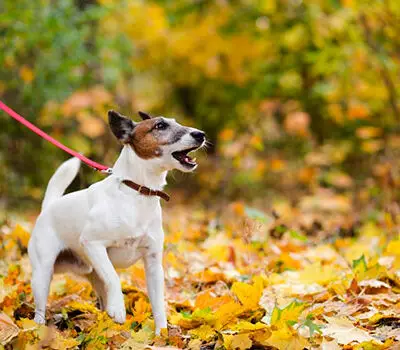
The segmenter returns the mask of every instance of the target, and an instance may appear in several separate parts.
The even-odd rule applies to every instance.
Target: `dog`
[[[77,175],[81,162],[76,158],[69,159],[58,168],[50,180],[44,196],[41,212],[36,221],[28,247],[28,252],[32,268],[31,285],[35,303],[35,322],[41,324],[45,323],[46,306],[52,274],[59,272],[73,272],[87,277],[92,284],[99,300],[100,307],[117,323],[124,323],[126,319],[126,312],[119,278],[115,268],[127,268],[140,259],[144,261],[148,293],[155,322],[156,334],[160,334],[160,330],[167,327],[167,322],[164,303],[164,275],[162,261],[164,234],[162,226],[162,214],[160,198],[169,199],[162,190],[166,183],[167,172],[174,169],[186,172],[194,171],[197,166],[196,160],[187,154],[204,146],[206,141],[205,133],[197,129],[180,125],[173,119],[162,117],[153,117],[143,112],[138,112],[143,120],[136,122],[114,111],[108,111],[108,118],[111,131],[124,146],[113,167],[111,175],[85,189],[63,195],[65,190]]]

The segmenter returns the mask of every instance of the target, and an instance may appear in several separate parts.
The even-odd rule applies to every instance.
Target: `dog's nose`
[[[203,142],[205,138],[205,133],[200,131],[194,131],[189,134],[195,139],[195,140],[199,142]]]

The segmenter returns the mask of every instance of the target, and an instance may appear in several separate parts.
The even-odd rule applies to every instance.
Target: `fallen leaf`
[[[273,311],[271,317],[271,325],[278,326],[278,327],[287,325],[288,324],[292,325],[295,323],[297,323],[300,315],[305,308],[307,304],[295,300],[285,307],[281,309],[276,306]]]
[[[19,329],[14,323],[12,319],[4,313],[0,313],[0,342],[3,346],[9,342],[15,337],[19,334]]]
[[[331,340],[333,341],[328,341],[325,339],[324,338],[321,344],[321,350],[338,350],[342,349],[339,345],[336,339]]]
[[[273,331],[272,332],[271,336],[265,341],[265,345],[269,345],[277,348],[280,350],[302,350],[307,347],[309,343],[306,338],[302,337],[295,331],[288,326],[284,325]]]
[[[322,329],[323,336],[328,336],[337,340],[338,343],[342,345],[347,345],[355,342],[359,343],[371,341],[376,341],[377,345],[381,343],[369,335],[365,330],[355,327],[351,321],[344,317],[339,318],[337,317],[330,317],[324,316],[328,323],[327,327]]]
[[[11,235],[16,241],[20,242],[20,243],[23,247],[27,248],[30,237],[30,235],[23,227],[18,224],[17,224]]]
[[[248,334],[240,334],[234,335],[224,334],[223,336],[225,348],[229,350],[245,350],[251,348],[252,344],[252,340],[250,339]]]
[[[258,304],[262,295],[263,290],[262,281],[258,281],[252,285],[246,283],[240,282],[235,282],[232,286],[231,291],[237,296],[239,300],[245,308],[252,309],[259,308]]]
[[[189,332],[191,335],[204,341],[208,341],[212,339],[216,334],[215,330],[210,326],[208,325],[203,325],[199,327],[191,330]]]
[[[135,304],[133,312],[133,321],[140,323],[144,323],[142,322],[147,319],[151,314],[151,307],[149,303],[147,301],[142,298],[139,299],[139,300],[135,302]]]
[[[18,321],[18,325],[25,331],[32,330],[38,328],[38,324],[33,320],[27,318],[23,318]]]
[[[369,280],[364,280],[359,282],[358,285],[361,287],[366,287],[379,289],[382,288],[386,289],[390,289],[391,287],[390,285],[384,282],[374,279],[367,279]]]

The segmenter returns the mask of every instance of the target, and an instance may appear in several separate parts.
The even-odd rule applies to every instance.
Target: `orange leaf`
[[[134,311],[133,321],[140,323],[144,321],[150,316],[151,312],[151,307],[149,303],[145,300],[142,298],[135,302]]]
[[[207,291],[207,292],[199,294],[196,299],[195,302],[195,308],[202,309],[209,307],[213,310],[217,309],[223,305],[233,301],[232,297],[228,295],[226,295],[218,297],[214,296],[211,292]]]

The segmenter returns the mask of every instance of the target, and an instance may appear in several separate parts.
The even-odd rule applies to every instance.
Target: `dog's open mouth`
[[[177,160],[184,166],[191,168],[195,167],[197,165],[196,160],[196,158],[192,158],[187,154],[189,153],[199,148],[200,147],[193,147],[188,149],[180,151],[176,151],[172,153],[172,156]]]

